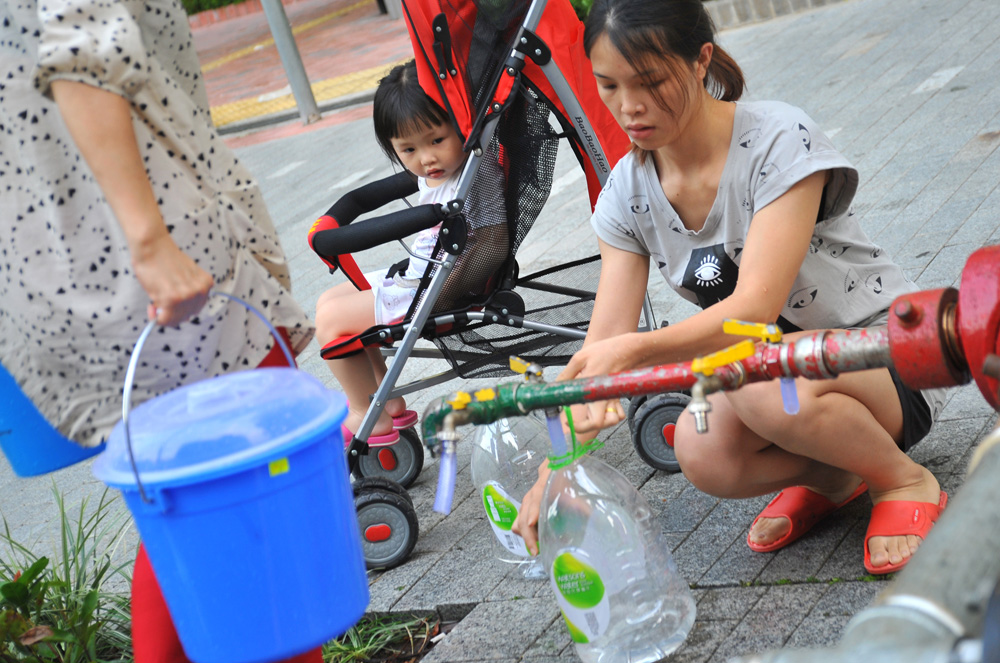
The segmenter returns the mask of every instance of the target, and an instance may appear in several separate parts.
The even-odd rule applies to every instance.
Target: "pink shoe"
[[[409,428],[415,425],[418,420],[418,415],[415,411],[409,410],[405,410],[402,414],[392,417],[393,426],[395,430],[399,430]]]
[[[395,429],[391,433],[380,435],[370,435],[367,441],[369,447],[381,447],[390,446],[398,442],[400,437],[399,433]],[[347,427],[342,425],[341,428],[345,447],[349,445],[354,435]]]

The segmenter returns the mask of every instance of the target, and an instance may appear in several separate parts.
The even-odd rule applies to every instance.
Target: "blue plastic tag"
[[[799,404],[795,382],[794,378],[780,378],[780,385],[784,412],[790,415],[796,415],[799,411]]]

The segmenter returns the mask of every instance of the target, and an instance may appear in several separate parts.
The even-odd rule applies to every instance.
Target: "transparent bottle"
[[[662,659],[681,646],[694,623],[696,607],[687,582],[678,575],[670,551],[648,504],[622,474],[600,460],[584,455],[551,474],[541,506],[540,531],[540,553],[550,577],[550,582],[579,655],[585,663],[651,663]]]
[[[521,506],[520,501],[537,479],[537,468],[544,458],[543,451],[549,443],[544,428],[532,415],[511,420],[505,419],[476,427],[471,459],[472,481],[482,501],[489,525],[494,535],[496,557],[505,562],[519,565],[525,578],[543,580],[546,576],[545,568],[536,557],[530,555],[522,538],[510,530]]]

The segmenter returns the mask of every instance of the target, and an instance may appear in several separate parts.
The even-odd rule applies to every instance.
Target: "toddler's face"
[[[424,177],[431,188],[438,186],[456,172],[464,163],[466,155],[462,149],[462,141],[450,124],[444,124],[431,127],[423,126],[409,133],[391,139],[394,151],[405,168],[419,177]]]

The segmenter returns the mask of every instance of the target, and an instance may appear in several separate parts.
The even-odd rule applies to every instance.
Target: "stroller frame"
[[[572,340],[584,340],[587,331],[573,327],[565,327],[529,320],[503,307],[492,310],[431,313],[464,247],[464,232],[462,211],[483,157],[484,147],[491,144],[502,116],[503,100],[493,98],[485,115],[480,114],[465,148],[471,151],[459,180],[456,199],[443,206],[423,205],[370,220],[380,224],[395,224],[389,231],[380,233],[379,242],[348,242],[351,251],[383,243],[386,237],[403,237],[417,230],[442,223],[440,245],[444,253],[442,258],[429,260],[438,267],[422,292],[418,292],[416,306],[409,317],[393,328],[372,328],[361,340],[385,344],[392,338],[399,344],[382,350],[383,356],[393,357],[363,419],[347,449],[349,468],[358,477],[360,456],[369,454],[367,441],[387,402],[391,399],[438,385],[461,375],[456,365],[445,371],[401,385],[397,385],[407,358],[449,359],[440,349],[418,349],[414,346],[427,329],[459,323],[487,322],[551,334]],[[598,139],[595,129],[563,73],[552,59],[548,46],[535,34],[549,0],[532,0],[519,28],[512,48],[500,74],[516,80],[528,60],[539,68],[569,117],[559,118],[565,132],[558,137],[568,137],[573,132],[578,143],[573,147],[579,159],[582,152],[589,161],[599,190],[605,183],[613,165]],[[317,222],[310,234],[310,243],[320,256],[346,253],[343,246],[333,249],[332,232],[344,234],[346,227],[325,229]],[[546,284],[538,289],[592,300],[596,293],[573,288]],[[648,294],[644,301],[639,329],[648,330],[655,325]],[[413,474],[394,478],[405,487],[415,479],[423,463],[421,446],[418,466]],[[413,26],[407,1],[403,0],[404,15]],[[354,219],[337,218],[336,223],[345,225]],[[531,288],[532,284],[521,281],[518,287]],[[359,213],[373,211],[362,204]],[[592,185],[592,202],[597,198]],[[407,216],[406,223],[395,220]],[[420,212],[422,207],[437,208]],[[550,112],[557,112],[548,104]]]

